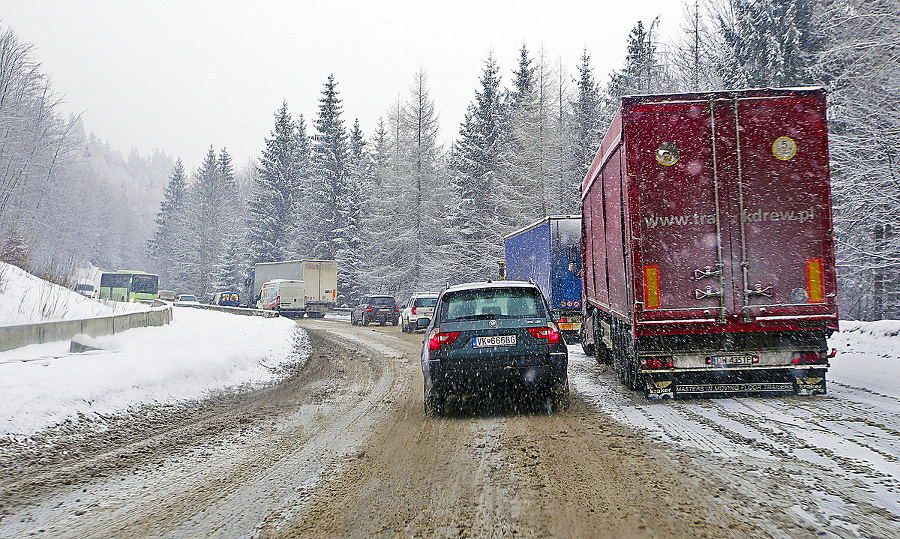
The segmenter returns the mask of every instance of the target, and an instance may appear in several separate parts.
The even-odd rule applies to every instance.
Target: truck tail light
[[[559,342],[560,337],[558,329],[554,326],[547,327],[527,328],[530,334],[537,339],[547,339],[549,344],[555,344]]]
[[[644,363],[645,368],[649,370],[669,368],[673,368],[673,362],[671,357],[648,357],[650,358],[645,358]]]
[[[660,293],[659,270],[659,265],[644,266],[644,297],[646,309],[652,309],[659,308],[660,304]]]
[[[806,264],[808,300],[811,303],[824,303],[823,273],[823,263],[821,259],[807,259]]]
[[[434,330],[429,340],[429,350],[432,351],[439,350],[442,345],[448,345],[453,343],[460,334],[460,332],[447,332],[441,333]]]
[[[796,365],[812,365],[827,364],[829,355],[825,352],[801,351],[799,352],[794,352],[793,357],[793,363]]]

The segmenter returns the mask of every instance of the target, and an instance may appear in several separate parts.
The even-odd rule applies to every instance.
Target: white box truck
[[[338,271],[337,262],[332,260],[289,260],[280,262],[257,263],[251,272],[250,279],[250,289],[255,302],[259,302],[263,284],[276,279],[303,281],[306,287],[304,312],[311,318],[322,318],[327,311],[334,307],[337,295],[337,275]]]

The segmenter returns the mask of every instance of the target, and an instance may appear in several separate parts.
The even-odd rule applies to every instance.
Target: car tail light
[[[446,332],[442,333],[438,332],[434,332],[429,341],[429,351],[439,350],[442,345],[448,345],[454,342],[461,332]]]
[[[412,307],[411,310],[411,314],[415,315],[416,313],[416,307]]]
[[[399,313],[399,306],[395,306],[395,313]]]
[[[793,357],[793,363],[796,365],[809,365],[826,364],[828,359],[827,353],[814,352],[812,351],[802,351],[800,352],[794,352]]]
[[[372,312],[373,310],[372,306],[371,305],[366,307],[366,312]]]
[[[552,327],[547,327],[527,328],[533,337],[537,339],[547,339],[550,344],[558,343],[560,339],[559,331],[556,327],[550,326]]]
[[[644,363],[645,368],[649,370],[658,369],[669,368],[673,368],[673,362],[671,357],[648,357],[650,358],[645,358]]]

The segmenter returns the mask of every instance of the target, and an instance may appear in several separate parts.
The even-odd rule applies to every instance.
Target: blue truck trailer
[[[581,229],[581,216],[549,216],[505,236],[505,278],[515,280],[532,281],[539,286],[549,302],[556,320],[568,343],[578,342],[582,316],[581,309],[582,294],[580,245]]]

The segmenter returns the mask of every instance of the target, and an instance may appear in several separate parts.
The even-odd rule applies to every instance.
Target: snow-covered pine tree
[[[148,253],[154,270],[159,276],[160,283],[172,283],[172,269],[174,265],[174,246],[176,242],[176,228],[178,216],[184,212],[187,195],[187,182],[182,161],[178,159],[173,169],[156,218],[156,231],[153,238],[148,241]]]
[[[406,220],[408,216],[405,210],[408,198],[409,178],[404,157],[409,152],[399,151],[398,147],[406,147],[406,134],[403,122],[405,105],[399,99],[390,107],[387,124],[380,118],[373,140],[372,157],[372,191],[367,199],[366,224],[367,244],[363,247],[365,262],[365,280],[368,292],[389,293],[402,298],[401,286],[407,279],[404,255],[410,241],[410,232]]]
[[[583,180],[598,149],[602,136],[602,129],[606,128],[618,107],[617,103],[618,97],[611,94],[609,99],[601,112],[601,96],[590,63],[590,57],[586,49],[583,52],[578,70],[579,74],[577,81],[575,100],[572,104],[571,127],[571,135],[573,156],[571,175],[579,184]]]
[[[313,252],[318,259],[337,260],[339,269],[338,282],[338,292],[358,290],[360,285],[357,281],[356,268],[349,268],[350,259],[340,259],[339,256],[349,256],[351,242],[355,240],[356,229],[350,230],[351,215],[358,217],[358,199],[352,195],[348,176],[349,156],[348,137],[341,117],[342,107],[334,75],[329,75],[319,102],[319,114],[315,121],[316,133],[313,138],[312,151],[312,175],[316,183],[316,202],[318,231],[315,238],[316,242]]]
[[[365,211],[368,206],[366,198],[371,194],[370,190],[372,170],[372,162],[362,130],[356,119],[350,132],[347,178],[347,194],[343,213],[345,213],[345,224],[342,234],[345,239],[341,248],[336,255],[339,265],[339,270],[343,272],[344,287],[339,288],[339,303],[354,305],[364,292],[362,276],[365,270],[363,263],[363,246],[367,244],[367,237],[364,223],[366,219]]]
[[[260,159],[259,174],[252,188],[248,205],[247,242],[250,264],[286,260],[291,254],[291,246],[294,241],[296,218],[303,194],[302,162],[295,123],[291,120],[286,100],[275,115],[275,126],[270,138],[265,140],[266,147]]]
[[[813,0],[731,0],[729,6],[720,10],[717,20],[725,46],[720,55],[719,72],[726,88],[743,87],[780,87],[806,84],[813,81],[810,67],[815,56],[822,46],[822,39],[812,25],[813,8],[817,3]]]
[[[842,317],[865,320],[900,317],[900,169],[900,102],[896,97],[900,92],[900,8],[895,1],[835,0],[824,5],[813,26],[824,30],[823,48],[813,68],[820,80],[829,85],[829,140],[834,208],[834,223],[838,268],[838,296]]]
[[[316,241],[317,227],[315,222],[316,208],[310,201],[314,198],[316,190],[314,180],[311,175],[311,145],[303,115],[300,115],[296,121],[295,134],[297,153],[297,166],[299,177],[299,203],[295,204],[294,213],[293,239],[290,244],[289,252],[291,258],[300,259],[310,259]]]
[[[220,264],[224,251],[225,240],[228,236],[229,228],[227,213],[227,195],[216,152],[211,146],[196,176],[194,187],[196,202],[193,208],[197,218],[199,241],[198,245],[199,287],[196,291],[197,297],[204,301],[210,300],[215,292],[216,275],[220,273]]]
[[[450,158],[451,180],[456,189],[458,198],[449,215],[449,225],[452,230],[453,243],[450,247],[453,264],[452,281],[481,280],[494,277],[497,273],[497,263],[503,259],[502,237],[505,231],[502,221],[498,219],[499,211],[495,181],[501,158],[501,144],[504,126],[503,109],[500,100],[500,82],[497,63],[489,55],[480,79],[481,87],[476,93],[475,101],[470,104],[460,129],[459,138],[452,147]]]

